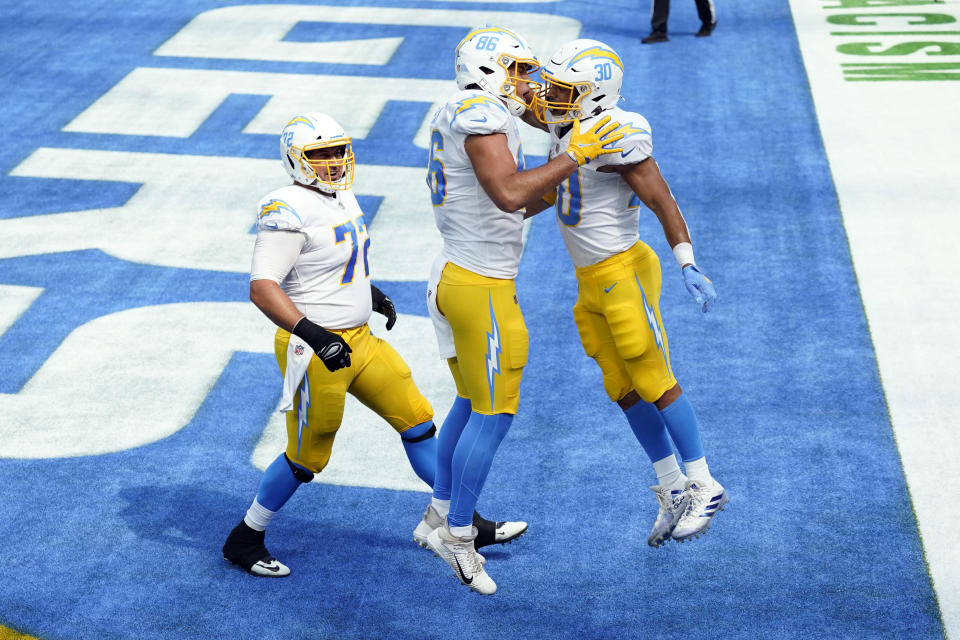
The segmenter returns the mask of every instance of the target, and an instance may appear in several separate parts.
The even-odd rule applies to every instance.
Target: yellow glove
[[[574,120],[572,127],[569,144],[566,153],[580,166],[601,155],[623,151],[622,148],[606,148],[606,146],[615,142],[623,137],[623,133],[614,133],[620,126],[619,122],[608,123],[611,116],[605,116],[596,123],[587,131],[581,133],[579,120]]]
[[[544,193],[541,197],[541,201],[542,200],[550,206],[554,205],[556,201],[556,189]]]

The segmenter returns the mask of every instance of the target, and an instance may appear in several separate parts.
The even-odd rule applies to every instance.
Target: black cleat
[[[222,551],[224,559],[236,564],[253,575],[265,577],[284,577],[290,574],[290,569],[278,561],[269,553],[264,544],[265,531],[255,531],[242,520],[231,532],[223,546]]]
[[[717,22],[715,21],[709,24],[703,23],[699,31],[694,35],[697,37],[707,37],[711,35],[717,24]]]
[[[670,41],[666,33],[652,32],[646,37],[640,41],[644,44],[648,44],[664,42]]]
[[[475,511],[473,517],[473,525],[479,531],[474,543],[476,549],[495,544],[503,544],[510,543],[527,532],[528,524],[522,521],[510,522],[496,522],[487,520]]]

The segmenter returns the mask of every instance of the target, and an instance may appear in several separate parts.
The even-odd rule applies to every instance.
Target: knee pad
[[[315,476],[315,474],[307,469],[294,463],[284,453],[284,457],[287,463],[290,468],[295,479],[302,483],[310,483]]]
[[[407,443],[418,443],[433,438],[437,431],[435,425],[431,422],[430,429],[419,435],[412,435],[408,438],[406,432],[400,434],[402,440]],[[413,431],[416,427],[409,429],[409,431]]]

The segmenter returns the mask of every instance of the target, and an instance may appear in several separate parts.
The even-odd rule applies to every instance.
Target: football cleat
[[[689,502],[689,495],[682,489],[671,489],[658,485],[650,487],[656,494],[659,507],[657,518],[648,537],[648,546],[658,547],[666,543],[671,536]]]
[[[528,524],[523,521],[512,521],[498,522],[487,520],[474,511],[473,518],[473,526],[479,530],[475,543],[476,550],[494,544],[505,544],[509,543],[525,534],[528,529]]]
[[[287,577],[290,573],[290,569],[278,561],[268,552],[264,544],[265,532],[252,529],[242,520],[231,532],[223,546],[222,551],[224,559],[236,564],[253,575],[264,577]]]
[[[422,547],[428,549],[430,548],[427,542],[428,535],[434,530],[444,525],[446,521],[436,510],[431,503],[427,508],[422,519],[413,532],[413,538],[416,543]],[[475,511],[474,518],[475,527],[478,518],[489,525],[489,528],[493,528],[496,523],[492,523],[483,519]],[[485,563],[485,559],[482,555],[478,553],[481,563]]]
[[[422,519],[413,532],[413,539],[419,546],[430,549],[427,540],[428,535],[434,530],[443,526],[445,520],[435,509],[431,503],[427,508]]]
[[[688,480],[684,493],[688,496],[689,501],[672,534],[672,538],[680,542],[695,538],[708,530],[713,518],[729,501],[726,491],[715,479],[710,485],[697,480]]]
[[[477,529],[473,527],[471,536],[457,537],[452,535],[446,524],[433,530],[428,536],[427,541],[429,548],[452,568],[455,575],[463,585],[467,586],[472,590],[483,595],[492,595],[496,590],[496,584],[485,571],[480,556],[475,550],[474,541],[477,535]]]
[[[707,37],[711,35],[716,26],[717,22],[713,21],[712,23],[703,23],[700,29],[695,35],[697,37]]]

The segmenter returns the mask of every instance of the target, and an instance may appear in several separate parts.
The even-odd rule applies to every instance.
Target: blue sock
[[[450,527],[467,526],[472,524],[474,511],[498,446],[508,431],[514,416],[510,414],[484,415],[472,412],[457,445],[452,462],[453,486],[448,522]]]
[[[685,395],[681,394],[674,402],[660,412],[672,439],[684,462],[695,460],[705,456],[700,434],[699,425],[693,407]]]
[[[276,512],[285,504],[302,483],[295,478],[286,458],[282,452],[268,467],[265,471],[260,482],[257,495],[257,502],[268,510]]]
[[[420,440],[416,440],[427,435],[434,426],[432,421],[428,421],[410,428],[401,434],[402,443],[409,461],[415,473],[432,488],[434,483],[437,458],[437,439],[431,435]]]
[[[636,438],[648,456],[651,462],[655,462],[673,454],[673,450],[669,438],[666,427],[659,412],[654,405],[641,400],[623,412]]]
[[[433,486],[433,497],[442,500],[450,500],[451,496],[452,460],[456,446],[471,414],[471,403],[469,399],[457,396],[440,429],[437,441],[437,453],[435,475]]]

